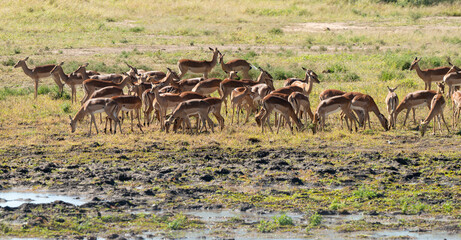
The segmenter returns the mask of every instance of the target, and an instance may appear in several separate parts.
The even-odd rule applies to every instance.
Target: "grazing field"
[[[82,1],[52,0],[46,1],[28,0],[24,1],[2,1],[0,16],[0,189],[49,192],[78,196],[88,202],[80,206],[57,202],[46,204],[26,203],[17,208],[0,207],[0,237],[76,238],[87,237],[120,238],[201,237],[232,238],[242,236],[249,238],[307,238],[330,239],[343,238],[410,237],[423,232],[446,234],[448,239],[459,239],[461,230],[460,159],[461,132],[459,126],[452,128],[452,102],[447,98],[444,113],[451,130],[431,135],[431,128],[423,138],[418,130],[420,121],[428,115],[427,107],[416,109],[416,124],[411,117],[403,127],[404,111],[398,116],[396,129],[384,131],[375,115],[371,116],[372,128],[352,133],[340,126],[339,114],[330,115],[325,131],[313,134],[310,123],[300,132],[282,128],[279,134],[262,133],[252,114],[247,124],[231,125],[230,115],[225,116],[225,130],[195,134],[166,133],[156,124],[131,131],[127,120],[122,124],[123,134],[94,134],[88,138],[89,117],[78,124],[76,132],[71,134],[68,115],[74,116],[80,108],[80,103],[70,103],[70,88],[65,85],[62,96],[52,78],[41,79],[37,99],[34,99],[33,81],[19,68],[13,68],[17,61],[29,56],[28,66],[63,63],[64,73],[70,73],[86,62],[89,69],[105,73],[119,73],[128,71],[127,63],[140,69],[166,71],[167,67],[177,71],[178,59],[210,60],[212,55],[208,48],[215,47],[225,54],[224,61],[240,57],[272,74],[276,88],[282,87],[285,79],[291,77],[304,78],[303,66],[319,74],[320,84],[315,84],[309,98],[312,111],[318,106],[320,93],[327,88],[361,92],[372,96],[383,114],[388,116],[384,100],[389,88],[399,86],[396,92],[401,101],[407,93],[424,89],[424,83],[410,67],[414,57],[421,57],[421,69],[448,66],[447,58],[455,65],[461,66],[461,3],[454,1],[409,0],[385,1],[374,0],[284,1],[144,1],[90,0]],[[210,221],[194,213],[227,212],[232,213],[221,221]],[[217,64],[209,77],[226,78],[221,66]],[[77,86],[77,100],[83,99],[82,87]],[[254,80],[260,72],[254,68],[250,73]],[[201,75],[188,73],[187,78]],[[373,235],[388,231],[387,235]]]

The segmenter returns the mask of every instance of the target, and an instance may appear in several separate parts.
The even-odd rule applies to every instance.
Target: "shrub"
[[[279,28],[271,28],[273,29],[269,30],[269,33],[275,35],[281,35],[283,34],[283,30]]]
[[[311,227],[315,227],[320,225],[322,220],[322,216],[320,214],[316,213],[314,214],[309,218],[309,222]]]
[[[64,103],[61,105],[61,109],[62,109],[64,113],[71,113],[71,105],[68,103]]]
[[[176,230],[184,228],[186,223],[187,223],[187,219],[186,216],[181,213],[177,216],[175,217],[177,218],[167,224],[167,227],[172,230]]]
[[[2,65],[7,66],[14,66],[15,64],[15,62],[13,58],[7,58],[9,59],[4,61],[3,60]]]
[[[361,199],[368,200],[378,197],[378,193],[375,192],[371,190],[366,189],[364,186],[361,186],[359,189],[353,192],[353,195]]]
[[[274,216],[273,218],[275,222],[276,223],[280,226],[290,225],[294,225],[292,218],[288,216],[284,213],[280,216]]]
[[[275,228],[276,227],[274,223],[270,221],[261,220],[259,224],[257,226],[258,231],[262,233],[267,233],[272,232]]]
[[[130,28],[129,31],[131,32],[135,32],[136,33],[144,31],[146,29],[143,27],[132,27],[134,28]]]

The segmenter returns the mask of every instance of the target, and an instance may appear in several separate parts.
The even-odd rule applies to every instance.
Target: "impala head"
[[[172,75],[173,80],[175,80],[179,81],[180,79],[180,78],[176,72],[171,69],[167,67],[167,75],[170,75],[168,74]]]
[[[25,64],[25,63],[29,58],[30,57],[25,57],[27,58],[18,61],[14,66],[14,68],[17,68],[24,64]]]
[[[79,73],[86,73],[86,68],[88,65],[88,63],[86,63],[80,66],[79,67],[78,69],[73,72],[74,74]]]
[[[235,71],[231,71],[229,74],[229,79],[235,80],[235,78],[236,80],[238,76],[237,73],[239,72]]]
[[[273,85],[273,79],[272,75],[260,67],[257,68],[261,71],[261,73],[258,79],[260,78],[264,79],[264,80],[268,86],[272,89],[275,89]]]
[[[220,53],[219,56],[219,63],[222,64],[223,62],[223,58],[225,54]]]
[[[420,127],[419,127],[422,138],[423,137],[427,129],[428,122],[425,122],[424,120],[422,121],[421,122]]]
[[[124,63],[130,68],[130,72],[129,70],[128,74],[131,75],[133,74],[137,76],[138,74],[139,76],[137,68],[134,67],[130,65],[126,62]]]
[[[69,114],[70,121],[71,133],[74,133],[76,130],[77,121],[72,119],[72,118]]]
[[[389,88],[391,87],[387,86],[388,91],[391,93],[395,92],[395,91],[398,87],[398,86],[394,88]]]
[[[450,62],[449,61],[449,65],[451,66],[450,70],[445,74],[449,74],[449,73],[461,71],[461,68],[458,67],[454,65]]]
[[[445,82],[441,81],[443,82],[439,82],[437,83],[438,91],[436,92],[443,94],[444,94],[445,86]]]
[[[389,122],[387,118],[382,114],[380,113],[378,116],[379,119],[382,126],[385,130],[386,131],[388,131],[390,127],[389,126]]]
[[[320,83],[319,78],[318,80],[318,76],[314,71],[304,68],[303,66],[302,69],[306,72],[306,76],[313,80],[314,83]]]
[[[410,68],[409,69],[409,70],[413,70],[416,65],[418,64],[421,59],[422,58],[418,59],[416,56],[415,58],[411,64]]]
[[[221,54],[217,48],[214,49],[210,47],[208,48],[215,54]]]
[[[57,72],[59,68],[62,68],[62,66],[64,63],[65,62],[61,62],[61,63],[56,65],[50,72],[52,74],[56,72],[56,70]]]

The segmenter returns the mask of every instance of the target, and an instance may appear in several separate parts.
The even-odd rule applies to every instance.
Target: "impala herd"
[[[161,130],[168,132],[172,125],[175,132],[180,128],[192,131],[192,126],[188,117],[195,116],[197,119],[197,132],[208,126],[214,133],[214,124],[208,115],[212,113],[216,118],[222,131],[224,127],[224,119],[221,114],[223,102],[226,115],[228,114],[228,98],[230,98],[232,113],[231,124],[237,111],[236,121],[239,125],[241,109],[246,109],[245,124],[251,113],[255,112],[255,121],[264,133],[266,124],[272,132],[269,119],[272,112],[275,112],[275,123],[278,133],[280,126],[287,124],[292,132],[292,122],[300,132],[307,124],[314,132],[325,129],[327,115],[341,111],[341,124],[345,120],[347,128],[351,131],[358,126],[366,128],[366,121],[371,129],[370,113],[375,113],[385,131],[396,127],[397,117],[402,110],[407,109],[403,125],[405,125],[410,111],[413,111],[413,119],[416,125],[415,108],[426,105],[430,110],[427,116],[420,124],[420,131],[423,136],[429,122],[436,117],[441,132],[441,119],[450,132],[443,115],[443,110],[446,103],[444,96],[444,85],[448,86],[447,97],[451,97],[453,108],[453,128],[461,111],[461,91],[455,91],[461,84],[461,70],[450,63],[451,67],[443,67],[421,70],[418,64],[421,59],[415,58],[409,69],[416,70],[417,74],[425,83],[425,90],[408,93],[400,103],[394,88],[387,87],[389,92],[385,100],[389,117],[387,118],[380,112],[373,98],[369,95],[357,92],[346,92],[334,89],[327,89],[320,93],[319,97],[321,101],[313,114],[311,110],[309,98],[314,83],[320,83],[317,75],[314,71],[303,68],[305,72],[304,78],[292,78],[286,79],[282,88],[274,89],[272,74],[259,67],[260,74],[254,82],[248,73],[254,66],[242,59],[234,59],[224,64],[223,55],[217,48],[208,48],[214,53],[211,61],[200,61],[188,59],[182,59],[178,61],[179,74],[168,68],[166,73],[159,71],[145,71],[127,64],[130,70],[122,74],[109,74],[103,75],[86,69],[88,63],[69,74],[64,73],[62,66],[64,62],[57,65],[43,65],[30,69],[26,63],[28,57],[18,61],[14,68],[21,67],[26,75],[32,78],[35,84],[35,99],[37,95],[39,79],[51,76],[61,92],[65,83],[71,88],[72,102],[77,102],[76,85],[83,85],[84,96],[81,102],[82,106],[74,118],[70,117],[71,132],[75,132],[77,123],[87,115],[91,116],[89,134],[93,124],[98,134],[95,113],[106,112],[105,132],[109,121],[110,132],[114,121],[113,133],[117,132],[117,125],[122,133],[119,111],[131,113],[131,128],[133,132],[133,120],[136,115],[138,128],[143,132],[140,118],[142,110],[144,117],[144,126],[148,126],[153,122],[152,111],[158,120]],[[208,75],[219,61],[223,70],[227,75],[226,79],[208,78]],[[188,71],[203,74],[200,78],[181,79]],[[438,91],[431,90],[431,82],[437,82]],[[238,80],[237,73],[242,73],[243,80]],[[219,97],[210,97],[215,92],[219,93]],[[129,90],[126,95],[123,90],[127,85]],[[434,120],[434,135],[436,125]],[[307,117],[312,121],[310,125]]]

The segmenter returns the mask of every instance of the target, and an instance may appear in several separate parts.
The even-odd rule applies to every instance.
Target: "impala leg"
[[[441,116],[442,120],[445,125],[447,129],[448,133],[450,133],[449,127],[448,126],[444,118],[443,112],[442,111]]]
[[[367,117],[369,128],[370,129],[371,129],[371,125],[370,116],[368,112],[365,113],[365,114]]]
[[[59,75],[52,74],[51,76],[52,78],[58,86],[60,94],[62,95],[63,91],[63,87],[64,85],[61,81]]]
[[[35,92],[34,94],[34,98],[37,99],[38,92],[38,88],[39,80],[37,77],[35,80],[34,78],[34,88]]]

